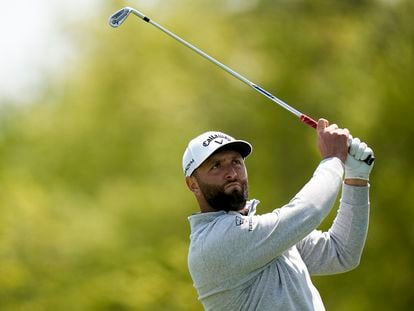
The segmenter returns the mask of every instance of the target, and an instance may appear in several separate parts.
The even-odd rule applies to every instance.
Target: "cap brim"
[[[226,150],[232,150],[237,152],[240,153],[243,158],[245,158],[252,152],[252,148],[251,144],[245,141],[241,140],[237,140],[228,143],[222,146],[215,150],[209,157],[214,154],[221,151]]]

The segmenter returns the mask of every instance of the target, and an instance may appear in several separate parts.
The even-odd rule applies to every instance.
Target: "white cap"
[[[215,131],[209,131],[198,136],[190,141],[184,153],[182,162],[184,175],[189,176],[206,160],[215,152],[219,149],[225,147],[240,153],[243,158],[245,158],[251,153],[252,149],[251,144],[245,141],[236,139],[224,133]]]

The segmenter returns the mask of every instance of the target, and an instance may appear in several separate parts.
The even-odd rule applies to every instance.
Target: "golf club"
[[[115,28],[119,27],[127,18],[131,13],[148,23],[154,26],[166,34],[189,48],[201,56],[205,58],[236,78],[249,86],[261,94],[298,117],[302,122],[316,129],[317,123],[315,120],[292,107],[269,92],[228,67],[217,60],[191,44],[165,28],[152,20],[141,12],[131,7],[125,7],[116,12],[109,17],[109,25]],[[370,156],[363,161],[370,165],[371,165],[375,158]]]

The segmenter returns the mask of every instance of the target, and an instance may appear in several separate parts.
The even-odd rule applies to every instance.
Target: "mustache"
[[[241,187],[244,187],[245,184],[243,182],[239,181],[233,181],[231,182],[226,182],[222,187],[223,190],[228,188],[229,187],[233,185],[237,185]]]
[[[230,184],[232,184],[236,183],[242,185],[246,183],[242,181],[237,179],[233,179],[235,180],[230,180],[226,181],[223,185],[224,187]]]

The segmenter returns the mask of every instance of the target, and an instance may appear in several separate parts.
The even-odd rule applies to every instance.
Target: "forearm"
[[[362,187],[360,186],[351,186],[344,183],[340,203],[338,214],[334,221],[329,233],[334,242],[339,259],[343,269],[348,270],[354,268],[359,264],[366,238],[368,229],[369,213],[369,186]]]
[[[295,196],[288,204],[279,209],[275,210],[279,215],[278,234],[278,238],[286,242],[280,244],[284,250],[298,242],[320,225],[324,218],[328,215],[334,204],[342,182],[343,169],[342,164],[338,158],[329,158],[322,161],[316,170],[313,176],[310,180]]]
[[[356,187],[343,184],[340,207],[337,215],[331,228],[328,232],[314,231],[297,245],[297,247],[311,274],[315,275],[332,274],[344,272],[355,268],[359,263],[367,233],[369,208],[369,200],[368,195],[369,187]]]
[[[343,170],[343,165],[340,159],[335,157],[322,160],[310,181],[297,193],[294,199],[306,202],[305,212],[311,210],[315,209],[314,213],[317,211],[321,212],[322,221],[331,209],[335,201],[342,182]]]

